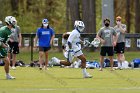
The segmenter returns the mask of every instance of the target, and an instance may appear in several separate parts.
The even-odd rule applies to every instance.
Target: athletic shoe
[[[39,67],[40,70],[42,70],[42,67]]]
[[[85,73],[83,77],[86,78],[92,78],[93,76],[88,73],[86,73],[86,75]]]
[[[99,71],[103,71],[102,67],[101,69],[100,67]]]
[[[52,65],[56,64],[60,64],[60,60],[58,58],[54,57],[51,59],[51,63]]]
[[[8,80],[12,79],[11,80],[16,78],[10,75],[6,75],[6,79]]]
[[[14,70],[16,70],[16,67],[14,66],[10,67]]]

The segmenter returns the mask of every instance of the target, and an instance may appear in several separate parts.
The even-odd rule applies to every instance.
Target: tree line
[[[23,33],[27,33],[36,32],[37,27],[41,26],[41,20],[44,18],[48,18],[49,21],[51,26],[53,27],[56,33],[61,33],[72,30],[73,24],[75,20],[80,20],[84,21],[86,27],[85,30],[86,33],[95,33],[98,31],[102,24],[101,7],[102,0],[0,0],[0,9],[1,7],[0,14],[0,20],[4,21],[5,16],[10,15],[12,15],[16,17]],[[119,15],[123,18],[123,24],[124,22],[127,26],[127,29],[128,33],[140,33],[140,28],[139,30],[140,24],[140,0],[114,0],[114,9],[115,17]]]

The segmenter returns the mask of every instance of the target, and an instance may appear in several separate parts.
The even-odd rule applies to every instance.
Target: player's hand
[[[20,42],[18,45],[20,48],[22,46]]]
[[[116,42],[113,42],[113,46],[116,46]]]

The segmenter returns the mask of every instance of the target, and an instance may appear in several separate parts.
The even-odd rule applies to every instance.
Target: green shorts
[[[0,58],[3,58],[7,56],[7,50],[4,48],[0,48]]]

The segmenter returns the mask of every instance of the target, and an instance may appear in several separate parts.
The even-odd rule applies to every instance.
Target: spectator
[[[102,46],[101,44],[100,59],[100,71],[102,71],[103,61],[104,63],[104,58],[106,55],[106,53],[109,57],[111,66],[111,72],[113,69],[113,55],[114,51],[113,50],[113,46],[115,46],[116,45],[117,35],[113,27],[110,27],[110,21],[107,17],[105,20],[104,18],[104,24],[105,26],[101,28],[97,34],[97,38],[99,38],[101,42]],[[116,39],[113,39],[113,35],[115,38]]]
[[[38,46],[39,48],[39,56],[40,70],[42,70],[42,68],[43,66],[42,67],[43,61],[43,55],[45,55],[45,68],[47,71],[48,67],[47,69],[48,61],[48,51],[50,50],[53,43],[53,40],[55,36],[54,34],[54,30],[49,26],[49,23],[47,19],[43,19],[42,22],[42,26],[41,27],[37,29],[35,40],[35,44],[37,48],[37,40],[39,44]]]
[[[8,55],[9,58],[12,63],[12,69],[16,69],[15,65],[16,61],[16,55],[19,54],[19,47],[21,47],[22,38],[20,28],[17,24],[17,21],[15,21],[15,27],[16,28],[12,29],[12,33],[9,39],[8,43],[10,47],[10,49]]]
[[[123,19],[119,16],[117,17],[116,18],[116,26],[114,28],[118,36],[116,47],[114,49],[115,53],[117,54],[118,66],[119,69],[122,69],[122,62],[126,61],[125,60],[124,52],[125,48],[125,39],[126,29],[126,25],[121,23],[121,19]]]

